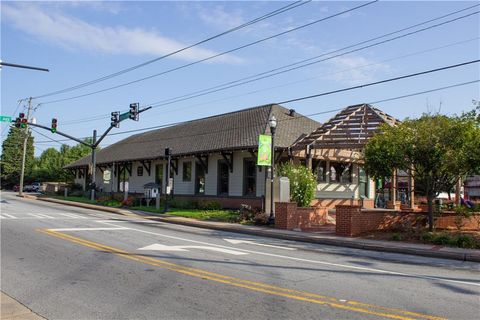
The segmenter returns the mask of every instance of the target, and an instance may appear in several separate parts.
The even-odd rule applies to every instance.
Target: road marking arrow
[[[225,238],[224,240],[232,244],[242,244],[242,243],[260,246],[269,247],[286,250],[290,250],[292,251],[297,249],[295,248],[293,248],[281,246],[271,245],[254,242],[250,240],[229,239],[227,239]]]
[[[207,250],[235,255],[245,255],[249,253],[226,249],[217,247],[203,246],[169,246],[161,244],[153,244],[148,246],[137,249],[140,250],[163,251],[190,251],[187,249],[194,249]]]

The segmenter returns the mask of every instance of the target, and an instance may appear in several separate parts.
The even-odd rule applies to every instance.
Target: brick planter
[[[319,228],[327,222],[327,210],[323,207],[313,207],[299,208],[296,203],[290,202],[276,202],[275,205],[276,212],[275,213],[275,228],[291,230],[295,229],[308,230],[310,231]]]

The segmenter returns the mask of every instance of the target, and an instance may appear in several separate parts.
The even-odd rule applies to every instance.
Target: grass
[[[66,197],[57,195],[46,195],[46,197],[51,198],[62,200],[78,202],[92,204],[99,204],[95,201],[91,201],[90,199],[80,196],[70,196]]]
[[[192,218],[200,220],[216,221],[223,222],[235,222],[238,217],[238,212],[230,210],[211,210],[191,209],[169,208],[168,213],[170,215],[180,216],[181,217]],[[129,208],[133,210],[138,210],[150,212],[155,213],[163,213],[163,208],[158,210],[153,206],[137,206]]]

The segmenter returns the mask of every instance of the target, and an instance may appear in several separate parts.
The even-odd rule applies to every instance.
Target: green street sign
[[[0,116],[0,122],[12,122],[12,117],[8,116]]]
[[[129,118],[130,112],[126,112],[122,114],[120,114],[119,119],[121,121],[122,121]]]
[[[257,165],[262,166],[270,166],[272,163],[272,156],[271,152],[272,142],[272,137],[269,135],[259,135],[258,157],[257,161]]]

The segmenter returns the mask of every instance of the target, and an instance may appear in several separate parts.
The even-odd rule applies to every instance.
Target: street
[[[17,198],[12,192],[1,192],[1,290],[38,314],[48,319],[403,319],[477,319],[480,311],[480,265],[476,263],[359,250],[244,235],[176,225],[33,200]]]

